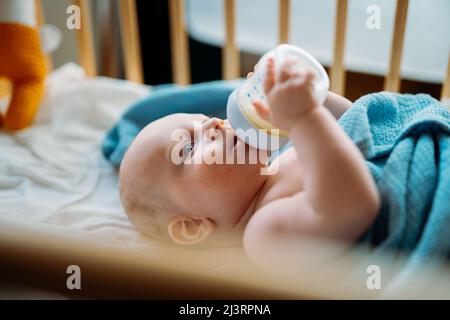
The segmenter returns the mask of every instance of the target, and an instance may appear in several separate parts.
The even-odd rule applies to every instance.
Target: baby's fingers
[[[268,58],[267,65],[266,73],[263,85],[264,91],[266,94],[271,91],[275,83],[275,67],[273,58],[269,57],[271,58]]]
[[[257,112],[263,119],[268,120],[269,120],[270,116],[270,109],[263,101],[255,99],[252,103],[255,108]]]
[[[315,78],[315,75],[313,71],[309,70],[304,70],[300,71],[296,71],[292,72],[291,77],[289,83],[295,83],[296,86],[303,86],[308,87],[312,85]]]
[[[279,74],[279,80],[278,78],[279,83],[285,82],[286,81],[295,75],[295,69],[294,67],[297,61],[291,58],[287,58],[282,64],[280,67]]]
[[[309,70],[308,69],[305,73],[305,82],[308,83],[312,83],[314,81],[315,77],[315,75],[313,71]]]

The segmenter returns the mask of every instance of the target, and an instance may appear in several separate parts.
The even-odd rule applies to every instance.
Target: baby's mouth
[[[226,129],[225,130],[227,138],[227,139],[231,138],[233,139],[232,148],[233,150],[236,147],[239,141],[239,139],[236,134],[232,127],[229,124],[228,120],[226,120],[224,121]]]

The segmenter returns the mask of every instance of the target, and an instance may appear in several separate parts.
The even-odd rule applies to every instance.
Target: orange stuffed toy
[[[8,78],[12,85],[12,92],[10,102],[5,114],[0,114],[0,128],[12,131],[23,129],[31,124],[37,112],[44,90],[44,82],[46,73],[45,60],[41,48],[39,32],[35,20],[35,12],[36,12],[34,0],[0,0],[0,77]]]

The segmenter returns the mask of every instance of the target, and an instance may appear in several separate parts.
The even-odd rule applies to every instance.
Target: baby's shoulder
[[[282,198],[291,196],[304,190],[304,179],[303,168],[300,164],[295,151],[292,147],[291,149],[286,151],[271,163],[271,169],[272,175],[268,176],[268,182],[271,186],[265,196],[264,202],[268,203]]]

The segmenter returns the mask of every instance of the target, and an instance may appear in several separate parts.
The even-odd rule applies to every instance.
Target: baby
[[[254,101],[254,107],[260,115],[288,133],[294,147],[287,150],[269,164],[262,163],[228,164],[184,162],[177,163],[172,160],[174,154],[184,159],[199,157],[203,153],[218,150],[229,151],[230,146],[225,139],[211,139],[207,141],[202,137],[194,137],[194,125],[200,122],[203,131],[213,130],[222,133],[224,137],[235,136],[226,121],[199,114],[174,114],[150,123],[137,136],[127,151],[120,167],[120,197],[126,212],[131,220],[140,231],[153,237],[159,236],[181,245],[243,243],[244,250],[252,262],[264,268],[269,268],[278,262],[287,261],[294,267],[313,267],[314,263],[306,255],[311,252],[312,239],[325,239],[342,244],[346,249],[367,230],[378,212],[380,201],[376,186],[360,152],[338,124],[333,116],[338,117],[352,104],[343,97],[330,93],[323,106],[319,104],[313,94],[313,73],[292,68],[293,60],[288,60],[279,67],[270,59],[264,84],[268,105],[260,101]],[[181,128],[191,133],[183,139],[182,143],[173,141],[172,132]],[[233,151],[240,148],[250,152],[252,148],[237,139],[231,146]],[[264,166],[275,166],[279,169],[274,174],[260,175],[260,169]],[[329,259],[334,253],[320,259]]]

